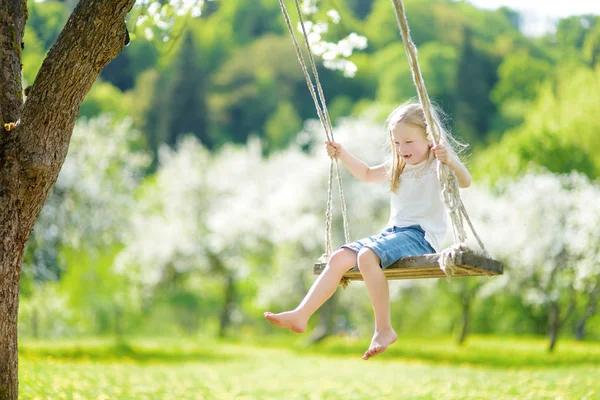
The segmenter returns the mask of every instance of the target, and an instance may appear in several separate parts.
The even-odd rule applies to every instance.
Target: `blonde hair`
[[[389,143],[391,147],[392,156],[390,172],[390,191],[397,192],[400,181],[400,176],[406,164],[404,160],[397,154],[392,133],[393,129],[401,122],[422,128],[429,144],[433,145],[433,140],[427,127],[422,106],[418,101],[412,99],[407,102],[399,106],[391,112],[386,121],[385,125],[389,135]],[[456,156],[464,150],[467,146],[453,138],[452,136],[442,123],[441,116],[445,115],[437,106],[433,106],[432,113],[433,119],[433,123],[437,125],[440,136],[440,142],[446,145],[449,153]],[[433,160],[431,150],[428,155],[429,161]]]

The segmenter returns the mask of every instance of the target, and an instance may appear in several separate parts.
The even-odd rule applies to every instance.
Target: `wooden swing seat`
[[[405,257],[400,259],[389,267],[383,270],[388,280],[410,279],[433,278],[445,278],[446,276],[438,264],[439,254],[426,254],[421,256],[413,256]],[[492,276],[503,274],[503,265],[501,262],[469,252],[458,252],[456,256],[456,268],[452,277]],[[352,280],[364,280],[356,265],[343,276]],[[318,275],[325,269],[326,263],[315,263],[314,268],[314,274]]]

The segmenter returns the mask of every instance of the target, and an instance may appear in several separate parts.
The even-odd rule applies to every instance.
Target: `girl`
[[[345,272],[357,265],[363,277],[374,310],[375,328],[370,346],[363,356],[364,361],[381,353],[398,338],[391,325],[388,282],[381,268],[386,268],[402,257],[438,252],[447,228],[445,207],[441,197],[441,188],[436,173],[435,159],[445,164],[455,173],[460,187],[467,188],[471,182],[470,174],[459,159],[455,150],[449,144],[459,145],[441,126],[439,119],[434,113],[435,122],[440,128],[441,139],[437,146],[433,148],[431,139],[426,132],[426,123],[420,103],[410,102],[396,108],[390,115],[386,122],[392,148],[392,158],[391,163],[370,167],[347,151],[340,143],[326,142],[327,155],[337,157],[349,170],[354,177],[364,182],[390,181],[391,197],[391,216],[385,231],[377,235],[344,245],[331,256],[325,269],[315,281],[303,300],[294,310],[276,314],[265,312],[264,317],[274,325],[300,333],[305,330],[309,318],[335,291],[341,278]]]

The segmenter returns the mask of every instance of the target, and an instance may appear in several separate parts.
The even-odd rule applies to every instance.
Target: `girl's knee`
[[[357,257],[355,252],[347,248],[343,248],[334,252],[329,261],[329,267],[334,269],[338,269],[346,271],[352,268],[356,265],[357,261]]]
[[[357,256],[358,266],[359,269],[366,267],[375,266],[379,267],[381,261],[378,255],[371,249],[366,247],[361,249]]]

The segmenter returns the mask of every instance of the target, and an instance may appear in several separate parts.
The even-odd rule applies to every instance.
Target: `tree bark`
[[[309,340],[310,343],[317,343],[322,341],[334,333],[335,323],[335,314],[337,302],[337,293],[334,293],[323,305],[319,310],[319,323],[317,327],[311,336]]]
[[[226,284],[224,294],[224,300],[223,307],[221,312],[218,336],[221,337],[225,337],[228,329],[231,323],[231,315],[233,310],[235,306],[236,296],[236,283],[233,274],[230,273],[225,276]]]
[[[549,342],[548,351],[553,352],[555,348],[556,343],[558,339],[558,335],[562,327],[573,312],[575,308],[575,293],[572,287],[571,290],[571,298],[568,306],[563,317],[560,316],[560,307],[557,301],[551,301],[549,309],[549,319],[548,328]]]
[[[464,294],[462,301],[462,323],[461,332],[458,338],[458,345],[463,345],[468,335],[470,327],[470,320],[471,302],[471,298],[470,294]]]
[[[585,312],[581,319],[577,322],[575,335],[577,340],[583,341],[585,336],[585,331],[587,320],[595,315],[597,311],[597,307],[600,296],[600,280],[599,280],[590,294],[585,308]]]
[[[81,0],[43,63],[25,104],[22,99],[21,66],[21,45],[27,14],[26,0],[0,0],[0,239],[0,400],[18,398],[17,322],[21,265],[24,248],[37,217],[57,178],[66,156],[72,132],[81,103],[101,71],[123,48],[126,29],[124,19],[136,0]],[[17,127],[9,132],[3,128],[6,123],[15,123]]]
[[[549,317],[548,330],[549,342],[548,351],[553,353],[557,341],[559,329],[560,329],[559,324],[559,305],[555,302],[551,302],[549,310]]]

